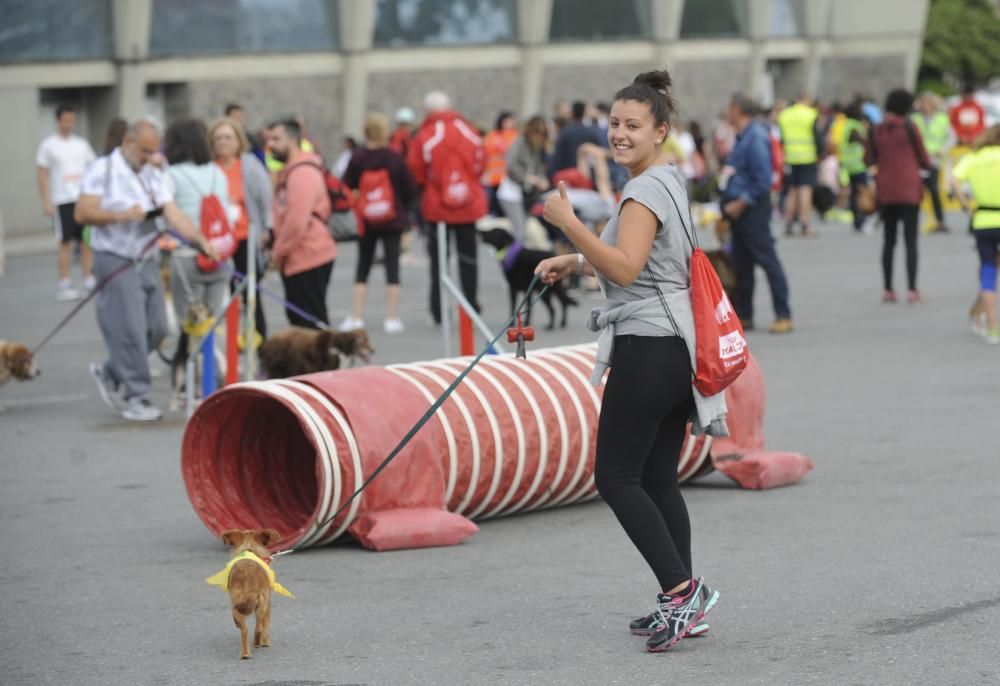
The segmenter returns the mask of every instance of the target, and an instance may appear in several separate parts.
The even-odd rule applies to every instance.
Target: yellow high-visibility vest
[[[919,130],[928,154],[932,156],[938,155],[944,148],[948,141],[951,126],[949,117],[944,112],[936,112],[927,123],[922,113],[915,113],[911,115],[911,119]]]
[[[782,111],[778,118],[778,122],[781,133],[786,163],[791,165],[814,164],[818,159],[814,131],[815,124],[818,116],[818,110],[799,102]]]
[[[969,184],[977,207],[973,215],[972,225],[974,230],[1000,228],[1000,146],[987,146],[964,156],[955,167],[952,172],[955,179]]]

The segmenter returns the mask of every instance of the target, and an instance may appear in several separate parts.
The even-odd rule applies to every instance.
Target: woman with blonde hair
[[[498,201],[504,214],[510,220],[513,236],[518,240],[524,240],[526,228],[526,210],[550,187],[545,167],[545,161],[549,140],[549,134],[546,120],[540,115],[534,115],[524,124],[521,135],[510,145],[506,157],[506,175],[497,190]]]
[[[340,325],[341,330],[364,328],[364,311],[367,292],[367,281],[373,261],[377,242],[382,241],[387,282],[386,295],[386,310],[383,328],[386,334],[401,333],[405,327],[398,315],[400,292],[399,270],[401,238],[408,225],[408,212],[417,195],[415,183],[402,156],[388,148],[390,132],[388,117],[374,112],[367,115],[364,130],[366,141],[365,147],[356,149],[343,177],[343,182],[357,193],[364,230],[359,242],[359,255],[354,285],[352,313]]]
[[[224,118],[214,121],[207,132],[213,160],[226,178],[230,217],[239,245],[233,257],[234,268],[245,275],[248,270],[248,241],[253,240],[259,246],[271,227],[272,221],[271,214],[272,188],[269,175],[265,167],[250,150],[250,145],[243,128],[233,119]],[[254,314],[256,330],[262,341],[266,336],[266,323],[261,302],[258,297]],[[235,289],[237,283],[234,279],[231,287]]]

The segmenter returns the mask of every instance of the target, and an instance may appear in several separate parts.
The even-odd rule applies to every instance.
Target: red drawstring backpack
[[[714,268],[705,253],[695,242],[693,219],[689,210],[690,233],[684,225],[682,215],[674,197],[663,184],[673,202],[692,249],[689,286],[696,338],[695,365],[693,386],[704,396],[711,396],[720,393],[734,381],[749,365],[749,350],[741,324]],[[680,331],[669,309],[665,298],[651,270],[646,266],[670,320],[679,335]]]
[[[196,264],[199,270],[204,273],[210,273],[216,271],[224,262],[234,255],[238,247],[238,243],[235,232],[228,219],[226,211],[214,190],[214,178],[212,179],[213,185],[208,194],[202,195],[197,183],[185,172],[178,168],[177,170],[187,181],[194,191],[201,196],[199,223],[200,232],[216,250],[219,256],[219,260],[215,261],[200,252],[196,257]]]

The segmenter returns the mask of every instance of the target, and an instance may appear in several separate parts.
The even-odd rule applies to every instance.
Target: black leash
[[[485,355],[491,351],[494,345],[520,317],[523,310],[528,309],[538,301],[550,286],[542,286],[535,298],[531,298],[532,292],[539,280],[539,275],[535,274],[514,314],[500,331],[442,393],[388,455],[352,495],[330,516],[316,526],[316,532],[320,531],[332,522],[347,509],[350,505],[399,454],[402,450],[416,435]],[[292,548],[272,554],[273,558],[303,549],[299,545]]]
[[[42,340],[31,352],[32,356],[37,355],[39,351],[55,337],[83,307],[89,303],[108,283],[142,260],[145,254],[157,243],[163,232],[158,230],[143,247],[138,256],[133,259],[129,259],[121,265],[113,270],[107,275],[79,302],[69,312]]]

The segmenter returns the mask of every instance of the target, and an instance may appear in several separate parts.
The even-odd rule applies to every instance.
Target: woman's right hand
[[[539,275],[542,282],[550,286],[556,282],[573,274],[577,270],[578,260],[576,254],[569,254],[552,257],[542,260],[535,269],[535,273]]]

